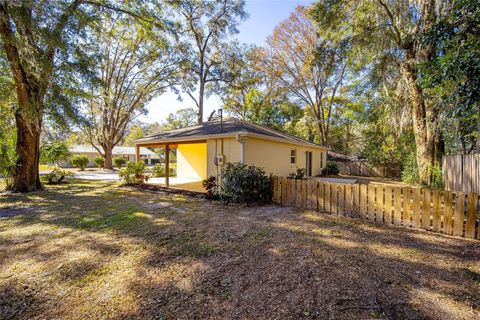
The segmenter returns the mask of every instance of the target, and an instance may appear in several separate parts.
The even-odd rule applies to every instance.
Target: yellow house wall
[[[306,151],[312,151],[312,176],[320,175],[322,170],[326,165],[326,149],[311,148],[292,144],[273,141],[249,137],[246,138],[244,150],[244,163],[261,167],[269,174],[281,176],[287,176],[292,172],[298,168],[306,168]],[[221,149],[222,139],[211,139],[207,141],[207,176],[214,176],[220,179],[221,166],[215,166],[214,159],[216,154],[222,154]],[[223,138],[223,154],[225,158],[225,163],[230,162],[237,162],[241,161],[241,144],[234,138]],[[296,149],[297,155],[295,164],[290,164],[290,153],[291,149]]]
[[[207,176],[207,143],[196,143],[194,144],[179,144],[177,150],[177,177],[185,178],[198,179],[205,179]]]
[[[267,173],[279,176],[287,176],[298,168],[306,168],[306,151],[312,151],[312,176],[320,175],[322,170],[325,166],[326,162],[326,150],[314,148],[305,147],[292,144],[278,142],[248,137],[245,143],[245,153],[244,155],[246,164],[262,167]],[[290,161],[291,149],[296,149],[296,163],[291,165]]]
[[[240,143],[234,138],[225,138],[221,139],[211,139],[207,140],[207,177],[214,176],[218,179],[221,171],[221,166],[216,166],[214,163],[214,159],[217,154],[222,154],[224,155],[225,163],[230,162],[240,162]],[[222,152],[222,143],[223,144],[223,154]]]

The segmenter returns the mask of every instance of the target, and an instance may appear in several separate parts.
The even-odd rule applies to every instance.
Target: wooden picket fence
[[[315,180],[298,180],[281,177],[274,177],[273,194],[273,201],[278,204],[351,217],[384,224],[420,228],[440,233],[474,239],[480,239],[479,204],[479,195],[475,193],[468,193],[423,189],[411,187],[400,187],[377,185],[326,183]]]

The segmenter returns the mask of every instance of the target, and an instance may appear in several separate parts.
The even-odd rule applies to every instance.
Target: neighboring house
[[[76,155],[86,155],[89,159],[89,167],[95,166],[94,159],[102,155],[94,148],[90,145],[75,145],[71,147],[70,146],[69,151],[72,154],[67,158],[68,159],[59,165],[65,167],[72,166],[71,162],[71,158]],[[136,162],[136,152],[135,147],[117,146],[112,149],[113,158],[121,157],[128,161]],[[140,148],[140,158],[150,165],[153,158],[159,158],[155,153],[151,151],[146,148]]]
[[[320,175],[326,164],[326,153],[328,148],[269,128],[231,118],[226,118],[222,121],[218,119],[180,129],[160,132],[134,141],[137,147],[177,148],[177,178],[202,179],[212,176],[219,178],[222,167],[226,162],[239,162],[260,167],[270,174],[281,176],[287,176],[298,168],[305,168],[308,176]]]

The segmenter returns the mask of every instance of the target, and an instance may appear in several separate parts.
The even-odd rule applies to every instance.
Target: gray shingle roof
[[[98,153],[98,151],[90,145],[74,145],[68,149],[72,153]],[[136,154],[135,147],[121,146],[115,146],[112,151],[113,155],[134,155]],[[140,154],[142,155],[146,155],[155,156],[156,154],[146,148],[140,148]]]
[[[176,140],[180,142],[182,139],[191,140],[198,136],[200,138],[230,135],[233,136],[237,134],[253,134],[284,141],[287,142],[305,145],[305,144],[317,147],[321,147],[322,146],[300,138],[271,129],[266,127],[229,117],[223,119],[223,124],[221,125],[219,119],[210,120],[199,125],[195,125],[179,129],[159,132],[134,141],[137,143],[161,142],[162,140],[169,141]]]

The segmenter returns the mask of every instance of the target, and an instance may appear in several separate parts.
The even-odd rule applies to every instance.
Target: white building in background
[[[71,158],[76,155],[86,155],[89,159],[89,167],[95,166],[94,158],[101,156],[99,152],[94,148],[90,145],[74,145],[69,148],[71,155],[60,166],[67,167],[72,166],[71,162]],[[121,146],[117,146],[112,149],[113,158],[119,157],[123,158],[127,161],[135,162],[136,160],[135,147]],[[140,148],[140,157],[144,160],[147,165],[152,165],[152,159],[158,159],[158,155],[146,148]]]

